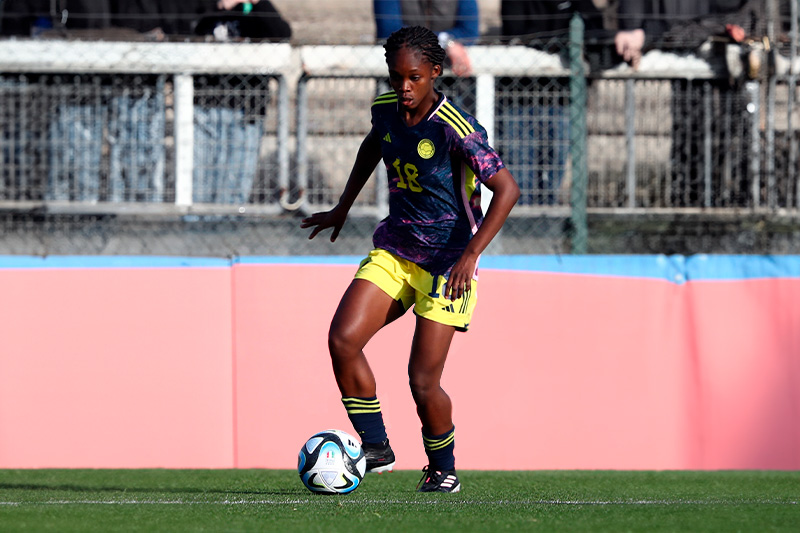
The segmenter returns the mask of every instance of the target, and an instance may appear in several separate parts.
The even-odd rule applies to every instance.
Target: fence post
[[[388,178],[385,164],[381,163],[377,164],[376,173],[377,178],[375,190],[376,202],[376,221],[379,221],[387,217],[389,213],[389,201]],[[385,78],[379,78],[376,82],[376,96],[386,93],[392,90]]]
[[[574,14],[570,24],[569,52],[570,72],[570,154],[572,170],[572,180],[570,201],[571,205],[572,240],[572,254],[583,254],[587,252],[588,231],[587,218],[587,187],[588,175],[586,151],[587,143],[586,111],[587,105],[586,76],[583,58],[584,32],[584,23],[580,15]]]
[[[635,127],[635,109],[636,105],[635,92],[635,82],[633,78],[629,78],[625,80],[624,104],[625,106],[625,123],[626,155],[627,159],[626,166],[626,178],[627,206],[632,209],[636,207],[636,155],[635,138],[636,134]]]
[[[747,110],[750,119],[749,126],[750,127],[749,168],[751,184],[751,195],[752,207],[759,207],[761,203],[760,191],[761,187],[761,150],[760,127],[761,112],[760,107],[760,85],[758,81],[754,80],[745,83],[745,91],[748,99]]]
[[[277,128],[276,134],[277,138],[278,166],[278,182],[281,190],[289,190],[289,185],[290,164],[289,145],[290,130],[289,126],[290,118],[289,119],[290,103],[288,82],[284,74],[277,77],[279,86],[278,91]]]
[[[175,204],[179,206],[191,206],[193,199],[193,181],[194,121],[194,77],[189,74],[178,74],[174,76],[175,140],[175,171],[176,189]]]
[[[794,191],[795,197],[787,199],[786,207],[792,207],[792,202],[794,199],[794,206],[800,208],[800,180],[797,176],[798,145],[792,121],[795,106],[797,103],[794,96],[797,84],[797,74],[794,68],[789,68],[788,93],[787,118],[787,133],[790,138],[789,143],[789,158],[787,166],[788,171],[789,191],[791,191],[791,186],[795,187]],[[798,35],[798,17],[800,17],[800,13],[798,13],[798,2],[791,2],[790,7],[790,15],[791,19],[790,26],[791,43],[790,52],[790,65],[794,65],[800,48],[800,43]]]
[[[298,188],[303,194],[307,189],[309,176],[308,141],[308,85],[309,77],[305,74],[300,77],[297,87],[296,108],[296,163],[297,165],[296,176]],[[289,198],[290,191],[288,183],[282,185],[281,197]]]
[[[704,194],[703,203],[703,207],[710,208],[712,205],[712,175],[713,171],[712,166],[712,157],[713,151],[712,140],[712,116],[713,112],[712,91],[711,82],[705,81],[703,85],[703,129],[704,133],[703,156],[703,188]]]
[[[491,74],[481,74],[476,77],[476,118],[479,122],[486,129],[487,133],[488,143],[493,144],[495,140],[495,77]],[[492,198],[492,192],[486,187],[481,187],[481,205],[484,212],[487,210]]]

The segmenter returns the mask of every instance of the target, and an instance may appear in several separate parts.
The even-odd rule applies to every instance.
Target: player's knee
[[[332,358],[336,358],[341,354],[346,352],[346,349],[349,343],[347,339],[347,336],[338,331],[330,330],[328,337],[328,348]]]
[[[425,405],[433,395],[438,394],[441,390],[441,388],[438,380],[434,380],[427,376],[411,374],[409,377],[409,384],[414,401],[418,405]]]
[[[347,331],[340,328],[331,328],[328,335],[328,346],[331,357],[339,360],[347,358],[358,353],[361,349],[353,335],[347,333]]]

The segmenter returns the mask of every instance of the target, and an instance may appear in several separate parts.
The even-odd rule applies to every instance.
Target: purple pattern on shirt
[[[488,180],[504,167],[497,153],[488,143],[485,129],[472,117],[452,104],[442,95],[426,121],[408,128],[401,119],[396,103],[377,103],[372,107],[374,133],[380,138],[389,181],[389,216],[380,223],[373,236],[373,244],[411,261],[434,274],[446,274],[460,256],[483,219],[480,203],[480,183]],[[434,148],[431,154],[419,147],[425,143]],[[462,171],[466,179],[462,184]]]

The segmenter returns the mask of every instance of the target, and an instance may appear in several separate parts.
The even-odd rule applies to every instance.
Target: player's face
[[[404,111],[416,114],[419,112],[426,113],[430,107],[436,102],[437,98],[434,88],[434,81],[441,72],[441,67],[433,64],[418,51],[404,47],[395,52],[386,59],[389,70],[389,77],[391,86],[398,96],[400,106]]]

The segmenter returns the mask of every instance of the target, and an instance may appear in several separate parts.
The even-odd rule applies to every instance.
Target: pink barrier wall
[[[297,449],[311,433],[331,426],[351,431],[332,376],[325,342],[330,319],[355,266],[236,264],[227,268],[0,269],[0,467],[167,467],[172,468],[295,467]],[[444,379],[455,406],[457,466],[463,469],[659,469],[800,468],[800,279],[793,278],[675,283],[655,279],[483,269],[479,303],[470,333],[456,335]],[[419,469],[425,464],[416,414],[407,385],[406,362],[414,321],[409,315],[382,331],[366,348],[379,383],[379,393],[393,446],[398,454],[398,469]]]
[[[139,467],[162,466],[179,468],[231,466],[233,458],[232,423],[231,270],[226,268],[160,269],[46,269],[0,270],[0,467]]]

